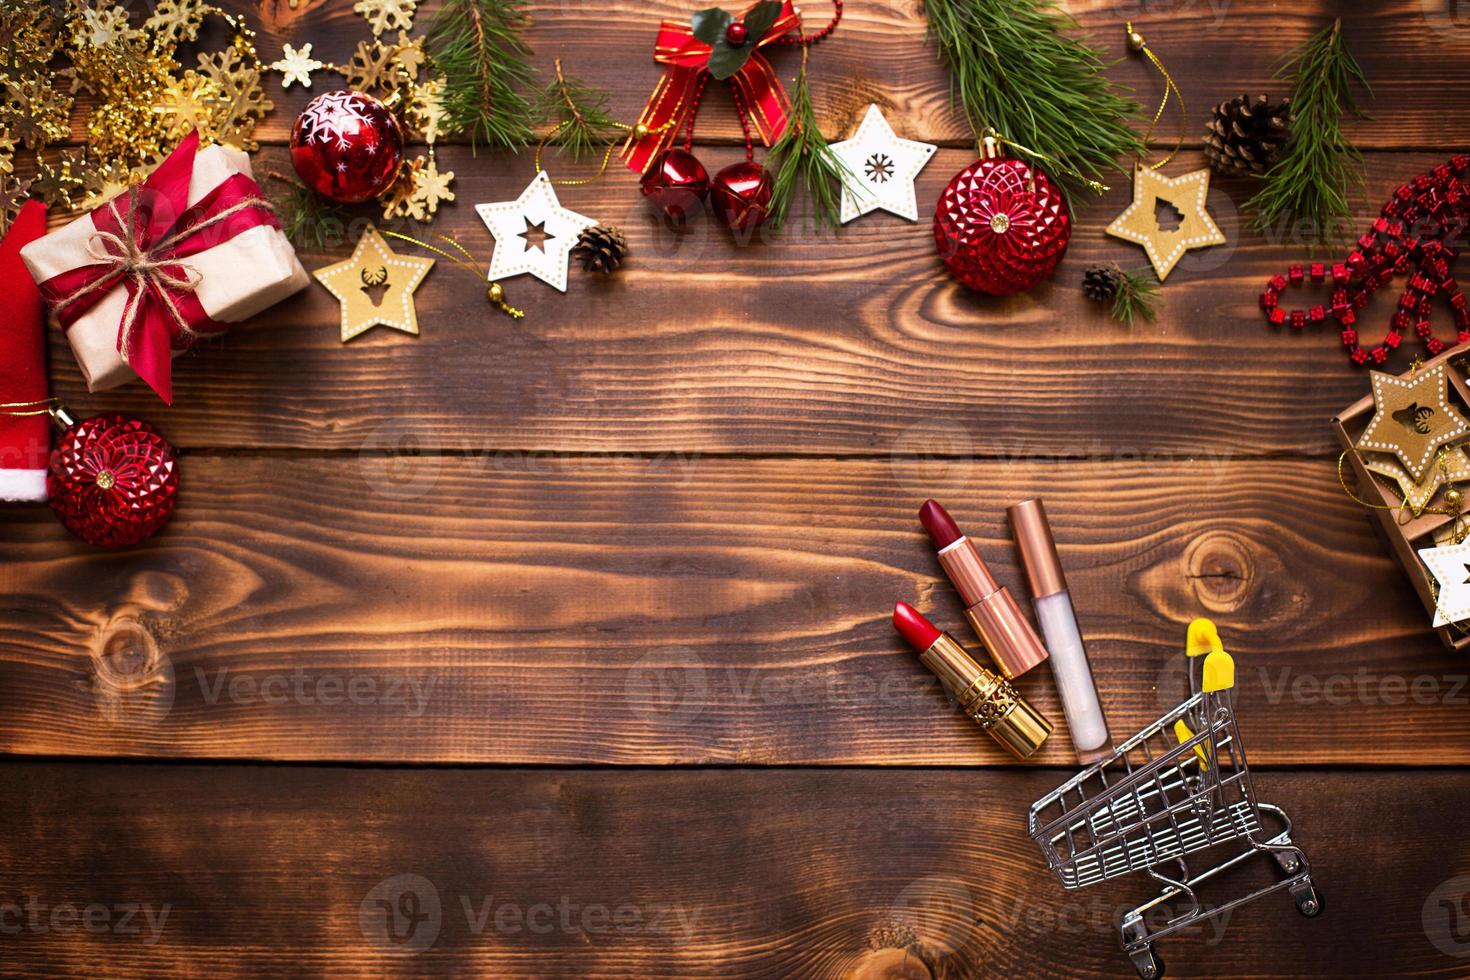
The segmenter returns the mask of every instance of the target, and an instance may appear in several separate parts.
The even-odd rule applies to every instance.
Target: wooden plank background
[[[919,977],[1128,975],[1110,921],[1141,883],[1064,894],[1024,836],[1024,809],[1071,767],[1063,731],[1030,768],[1015,765],[956,713],[887,625],[892,600],[905,597],[967,636],[914,515],[927,495],[948,501],[1005,580],[1020,586],[1002,506],[1031,494],[1046,497],[1115,733],[1135,731],[1180,698],[1182,625],[1197,614],[1216,616],[1239,659],[1242,726],[1264,797],[1288,807],[1320,872],[1328,913],[1305,922],[1278,896],[1236,913],[1226,927],[1162,944],[1171,975],[1465,974],[1470,874],[1461,804],[1470,757],[1470,667],[1437,644],[1413,593],[1337,481],[1328,418],[1366,390],[1327,331],[1268,331],[1255,304],[1265,279],[1308,254],[1291,229],[1247,233],[1239,213],[1251,184],[1218,179],[1209,200],[1231,244],[1187,257],[1163,291],[1159,321],[1120,327],[1080,297],[1087,264],[1143,257],[1100,231],[1127,199],[1126,181],[1079,210],[1071,249],[1053,280],[1018,298],[986,300],[952,283],[934,256],[928,225],[876,214],[831,233],[794,228],[739,247],[708,221],[676,235],[652,220],[625,170],[560,193],[568,207],[626,228],[633,250],[625,270],[606,283],[574,271],[565,296],[531,279],[506,283],[528,318],[516,323],[487,310],[480,281],[441,264],[420,289],[421,338],[380,330],[341,346],[332,299],[316,287],[176,363],[174,408],[136,387],[88,396],[59,334],[51,352],[57,392],[76,408],[145,414],[182,449],[183,501],[169,529],[139,549],[103,555],[66,538],[45,508],[9,508],[0,528],[0,747],[8,816],[0,836],[0,973],[22,975],[337,975]],[[1397,183],[1441,161],[1470,123],[1470,27],[1453,3],[1067,2],[1067,9],[1121,59],[1123,20],[1135,19],[1180,82],[1194,120],[1180,170],[1197,165],[1205,108],[1235,93],[1282,90],[1270,74],[1287,50],[1337,15],[1374,86],[1373,118],[1351,128],[1367,159],[1355,225],[1366,225]],[[973,155],[914,2],[849,0],[842,28],[813,54],[817,106],[828,138],[844,137],[869,101],[880,102],[900,134],[943,144],[917,184],[924,206]],[[631,120],[658,74],[648,54],[657,18],[687,16],[684,3],[562,3],[532,4],[534,55],[609,89],[613,114]],[[236,2],[271,60],[286,41],[341,62],[367,30],[344,0]],[[459,198],[433,227],[488,259],[491,244],[471,204],[514,197],[531,176],[529,158],[446,147]],[[398,875],[420,875],[442,900],[441,929],[418,956],[392,952],[359,916]],[[275,85],[256,171],[290,171],[282,141],[308,93]],[[712,168],[740,156],[733,112],[716,96],[700,116],[700,155]],[[549,904],[580,908],[550,930],[485,926],[474,914]],[[1147,103],[1159,90],[1151,68],[1127,58],[1111,70]],[[1021,683],[1045,713],[1061,718],[1050,680]],[[64,927],[90,904],[108,908],[106,928]],[[1363,318],[1377,331],[1393,299],[1381,296]],[[341,245],[302,259],[312,269],[346,254]],[[151,943],[145,914],[171,910]]]

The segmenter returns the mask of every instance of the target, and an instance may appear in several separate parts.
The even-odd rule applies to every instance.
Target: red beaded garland
[[[1341,340],[1354,364],[1383,364],[1411,328],[1432,356],[1454,345],[1470,343],[1470,308],[1449,268],[1458,251],[1455,246],[1470,219],[1470,191],[1463,179],[1470,166],[1470,156],[1459,155],[1400,186],[1345,260],[1328,267],[1318,261],[1305,269],[1299,263],[1269,280],[1260,300],[1268,324],[1296,329],[1325,320],[1329,313],[1339,323]],[[1356,325],[1358,312],[1366,306],[1372,294],[1399,274],[1412,271],[1383,340],[1371,350],[1362,346]],[[1323,282],[1330,273],[1333,285],[1330,302],[1288,312],[1279,303],[1286,286]],[[1458,334],[1453,345],[1433,335],[1430,320],[1435,295],[1447,297]]]

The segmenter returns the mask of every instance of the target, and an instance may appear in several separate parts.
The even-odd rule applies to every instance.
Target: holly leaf
[[[691,19],[691,32],[696,39],[714,47],[724,42],[726,31],[733,18],[731,14],[719,7],[713,7],[694,12]]]
[[[746,15],[744,19],[748,32],[749,43],[752,47],[771,27],[775,23],[781,12],[783,4],[778,0],[765,0],[755,5]]]
[[[750,51],[744,46],[737,48],[731,47],[723,39],[713,47],[707,66],[712,77],[719,80],[725,80],[737,73],[748,59]]]

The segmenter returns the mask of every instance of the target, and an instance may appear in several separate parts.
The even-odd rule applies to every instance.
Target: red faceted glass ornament
[[[1051,274],[1064,255],[1070,236],[1070,214],[1063,195],[1044,172],[1023,161],[999,157],[997,148],[987,143],[987,156],[955,176],[938,199],[934,220],[936,247],[953,274],[964,286],[993,295],[1006,295],[1029,289]]]
[[[390,187],[398,175],[403,156],[404,138],[396,117],[381,101],[359,92],[339,91],[324,94],[311,101],[294,122],[290,138],[291,159],[295,170],[308,187],[330,200],[341,203],[357,203],[376,197]]]
[[[640,180],[640,188],[643,196],[667,218],[680,224],[701,208],[709,192],[710,180],[706,169],[690,151],[679,148],[670,148],[658,154]]]
[[[715,211],[723,223],[732,230],[741,231],[753,229],[763,224],[769,215],[769,207],[773,192],[773,182],[768,170],[759,163],[747,160],[726,167],[716,173],[711,184],[711,201]]]
[[[66,426],[52,451],[47,478],[47,492],[50,506],[67,529],[88,544],[109,549],[134,545],[153,535],[167,522],[175,507],[178,484],[177,464],[173,448],[151,425],[141,420],[117,413],[103,414],[75,422],[58,409],[57,418]]]

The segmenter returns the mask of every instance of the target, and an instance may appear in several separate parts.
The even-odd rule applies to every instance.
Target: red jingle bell
[[[690,151],[680,148],[669,148],[658,154],[640,180],[640,190],[646,199],[672,222],[682,223],[702,208],[709,191],[710,181],[706,169]]]
[[[62,408],[55,408],[52,415],[64,429],[52,451],[47,477],[48,502],[64,526],[84,542],[101,548],[119,548],[134,545],[153,535],[169,520],[176,503],[179,478],[174,448],[147,422],[114,412],[75,421]]]
[[[311,101],[294,122],[290,137],[290,149],[293,166],[306,185],[332,202],[352,204],[372,199],[387,190],[397,178],[403,157],[404,139],[398,120],[383,102],[359,92],[339,91],[324,94]]]
[[[1064,196],[1044,172],[1023,161],[999,157],[999,141],[986,136],[984,157],[955,176],[940,196],[935,210],[934,231],[937,248],[953,275],[965,286],[992,295],[1007,295],[1029,289],[1051,274],[1064,255],[1070,236],[1070,215]]]
[[[771,200],[773,195],[773,182],[768,170],[759,163],[748,160],[730,165],[717,172],[712,181],[711,190],[711,201],[716,213],[725,225],[735,231],[747,231],[758,227],[769,218]]]

